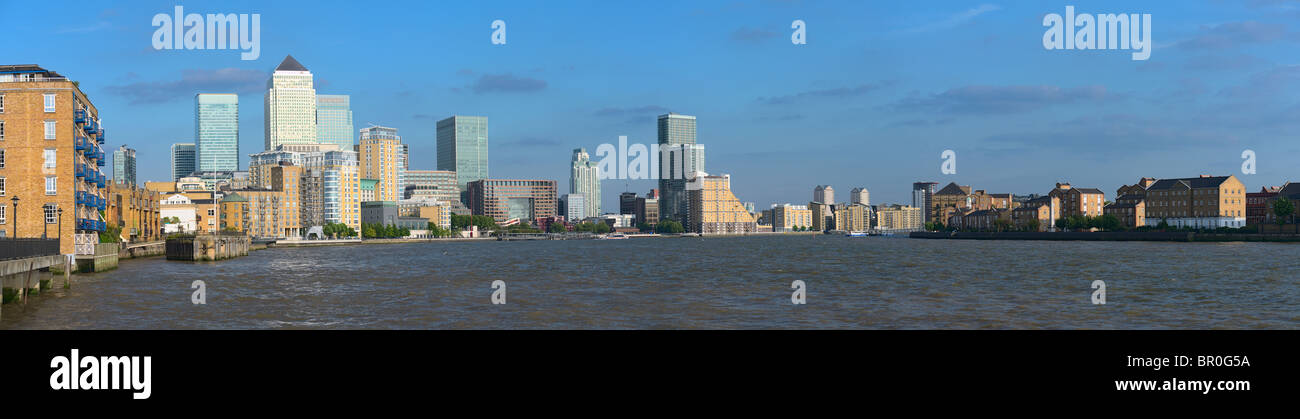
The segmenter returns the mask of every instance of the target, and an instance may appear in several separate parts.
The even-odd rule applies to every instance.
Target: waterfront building
[[[360,187],[360,198],[361,202],[376,201],[376,186],[380,181],[377,179],[372,179],[362,178],[359,183]]]
[[[1012,225],[1011,219],[1011,215],[1013,211],[1004,209],[987,209],[983,210],[978,210],[952,216],[949,220],[948,226],[954,228],[961,230],[974,231],[999,231]],[[998,220],[1003,220],[1004,226],[999,226]]]
[[[193,143],[176,143],[171,146],[171,170],[173,181],[178,181],[182,178],[187,177],[196,171],[196,145]]]
[[[812,231],[828,231],[830,228],[830,217],[822,215],[829,211],[828,205],[824,203],[815,201],[810,201],[807,207],[811,214],[812,218],[810,226]]]
[[[635,214],[636,206],[636,201],[638,197],[635,192],[624,192],[619,195],[620,208],[619,206],[619,214]]]
[[[1251,226],[1265,224],[1272,209],[1267,205],[1272,197],[1276,197],[1284,187],[1273,187],[1261,187],[1260,192],[1246,193],[1246,225]]]
[[[773,205],[771,210],[772,214],[772,220],[771,224],[774,232],[786,232],[810,228],[813,223],[812,211],[806,205],[792,205],[787,203],[780,205]]]
[[[362,225],[368,225],[395,226],[399,228],[406,228],[412,230],[427,230],[430,219],[412,216],[404,216],[397,203],[392,201],[369,201],[361,203]]]
[[[174,194],[163,199],[159,206],[159,216],[163,219],[173,219],[173,222],[163,224],[163,232],[168,234],[173,233],[194,233],[205,234],[214,232],[219,229],[217,222],[217,202],[212,198],[212,194],[208,192],[205,198],[192,199],[185,194]]]
[[[828,217],[833,215],[829,206],[836,202],[834,196],[834,189],[829,185],[817,185],[814,189],[812,202],[819,202],[827,205],[821,207],[824,211],[822,215]]]
[[[457,176],[457,185],[462,190],[467,190],[467,185],[471,182],[487,179],[489,172],[488,167],[488,118],[483,116],[465,116],[457,115],[438,121],[436,125],[437,165],[438,170],[455,172]]]
[[[264,104],[265,130],[265,150],[275,150],[278,146],[286,144],[304,144],[317,143],[316,108],[317,102],[312,73],[289,54],[277,67],[268,81]]]
[[[1055,220],[1059,219],[1059,212],[1061,208],[1059,198],[1050,196],[1042,196],[1025,201],[1011,211],[1011,221],[1019,231],[1031,231],[1044,232],[1053,230]]]
[[[384,201],[397,201],[405,195],[405,182],[400,158],[402,149],[401,138],[397,133],[397,129],[379,126],[372,126],[360,130],[360,142],[356,147],[359,154],[361,177],[379,180],[375,190],[375,200]]]
[[[238,170],[239,127],[238,122],[238,96],[234,94],[216,94],[203,93],[195,95],[195,172],[230,172]]]
[[[248,233],[248,226],[246,223],[249,217],[249,201],[238,193],[236,192],[224,196],[219,202],[219,223],[221,231],[228,231]]]
[[[352,149],[354,145],[354,132],[353,113],[350,107],[350,95],[333,95],[317,94],[316,99],[316,143],[333,144],[337,146],[339,150],[345,150]]]
[[[634,214],[605,214],[598,218],[600,218],[613,229],[626,228],[630,228],[635,226],[635,218]]]
[[[430,196],[442,202],[459,203],[461,198],[461,190],[458,185],[456,173],[452,171],[434,170],[406,170],[404,198],[409,199],[417,195]]]
[[[1059,199],[1061,204],[1060,217],[1065,218],[1074,216],[1097,217],[1103,214],[1105,202],[1104,192],[1095,188],[1077,188],[1067,183],[1056,183],[1056,187],[1050,191],[1048,195]]]
[[[1194,178],[1161,179],[1155,181],[1145,190],[1145,220],[1147,226],[1157,226],[1162,220],[1172,227],[1192,227],[1196,228],[1241,227],[1246,226],[1246,191],[1244,185],[1234,176],[1218,176],[1202,175]]]
[[[904,231],[918,231],[923,229],[923,221],[922,209],[914,207],[902,205],[891,205],[878,208],[876,217],[877,221],[877,229],[884,231],[891,231],[895,232]]]
[[[245,201],[247,214],[238,224],[242,225],[243,231],[253,236],[263,238],[294,238],[302,236],[304,216],[302,205],[304,195],[302,187],[304,167],[285,164],[270,168],[271,178],[269,187],[255,186],[243,189],[231,190],[230,195],[240,195]],[[223,218],[230,222],[230,217]]]
[[[934,211],[935,207],[932,201],[933,194],[936,192],[938,182],[914,182],[912,185],[912,207],[922,209],[924,214],[923,222],[934,222]]]
[[[746,211],[740,201],[732,192],[730,186],[731,176],[726,174],[713,176],[701,172],[687,183],[688,211],[684,226],[687,231],[705,234],[740,234],[756,232],[757,224],[753,215]]]
[[[645,197],[636,197],[635,202],[634,214],[637,223],[645,223],[651,225],[657,224],[659,220],[659,200],[655,189],[650,191],[652,192]]]
[[[835,219],[834,229],[849,232],[863,232],[869,229],[870,211],[869,207],[860,203],[853,203],[849,204],[842,204],[836,205],[834,209]]]
[[[703,145],[697,147],[697,120],[695,116],[673,113],[657,116],[657,143],[660,147],[659,190],[663,196],[660,202],[661,217],[680,221],[684,219],[687,201],[686,184],[695,173],[705,171]]]
[[[113,183],[121,183],[132,186],[137,186],[137,173],[136,150],[129,148],[125,145],[121,145],[118,149],[113,152],[113,178],[112,176]]]
[[[972,194],[971,187],[966,185],[958,185],[954,181],[933,194],[930,200],[933,207],[930,218],[936,221],[941,222],[946,224],[949,216],[953,213],[973,210],[976,199],[974,194]]]
[[[327,151],[304,154],[304,167],[307,175],[320,177],[320,184],[319,205],[323,210],[323,220],[327,223],[342,223],[360,232],[361,225],[360,204],[360,181],[357,152],[352,151]]]
[[[1126,228],[1132,228],[1141,227],[1146,225],[1145,218],[1146,211],[1145,194],[1126,194],[1118,196],[1114,202],[1105,206],[1103,212],[1105,215],[1112,215],[1118,218],[1122,226]]]
[[[1011,193],[995,193],[993,194],[987,194],[990,203],[989,206],[992,209],[996,209],[1009,210],[1019,206],[1019,202],[1015,201]]]
[[[870,206],[869,191],[864,187],[858,187],[850,190],[850,204],[860,204],[866,206]]]
[[[109,184],[106,191],[107,199],[107,208],[105,212],[106,221],[108,225],[114,225],[120,227],[120,237],[123,242],[132,242],[161,240],[160,209],[161,196],[157,193],[128,183],[120,183],[114,182]]]
[[[1267,210],[1267,214],[1263,224],[1274,224],[1278,222],[1277,216],[1272,209],[1275,202],[1280,199],[1286,199],[1291,201],[1293,206],[1300,210],[1300,183],[1287,182],[1284,186],[1280,187],[1275,195],[1265,199],[1264,206]],[[1281,220],[1285,223],[1295,224],[1297,214],[1293,213],[1288,219]]]
[[[451,207],[449,204],[431,199],[421,199],[417,198],[398,201],[399,215],[405,217],[413,217],[426,219],[430,222],[437,224],[439,227],[449,229],[451,225],[450,223]],[[418,230],[426,230],[428,226],[423,226]]]
[[[578,218],[585,218],[598,216],[602,213],[601,208],[601,190],[597,164],[591,160],[584,147],[573,150],[570,168],[570,193],[580,194],[588,198],[584,209],[585,213]],[[620,213],[630,213],[631,208],[624,198],[620,196]]]
[[[586,213],[585,206],[585,200],[584,196],[580,194],[571,193],[565,195],[561,198],[562,204],[561,206],[563,214],[567,219],[577,222],[586,218],[584,215]]]
[[[106,230],[106,220],[99,214],[108,207],[105,189],[109,180],[100,170],[107,162],[103,146],[106,138],[98,110],[76,83],[57,73],[34,65],[1,65],[0,70],[0,236],[23,238],[60,238],[60,254],[93,254],[99,233]]]
[[[522,221],[557,215],[557,186],[555,180],[503,179],[484,179],[471,182],[467,186],[468,207],[473,215],[487,215],[499,222],[515,219]]]

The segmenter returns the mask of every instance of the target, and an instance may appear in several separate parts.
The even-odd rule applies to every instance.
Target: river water
[[[122,261],[116,271],[75,276],[72,288],[49,290],[23,304],[4,304],[0,329],[163,329],[322,328],[355,329],[677,328],[1060,329],[1300,329],[1300,248],[1292,244],[1262,243],[1061,242],[936,240],[789,235],[746,237],[504,242],[448,242],[267,249],[233,260],[204,263],[168,261],[160,257]],[[191,283],[198,278],[206,283],[206,305],[193,305]],[[791,304],[792,281],[806,283],[806,305]],[[1106,282],[1106,305],[1092,304],[1093,280]],[[504,280],[506,305],[492,304],[493,282]]]

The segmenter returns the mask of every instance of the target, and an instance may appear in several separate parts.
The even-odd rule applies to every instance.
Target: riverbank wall
[[[1059,241],[1148,241],[1171,242],[1300,242],[1300,235],[1294,234],[1221,233],[1171,232],[914,232],[909,234],[909,238],[926,239],[995,240],[1036,240]]]

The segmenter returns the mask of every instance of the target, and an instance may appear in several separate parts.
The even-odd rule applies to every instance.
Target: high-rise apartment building
[[[173,178],[173,182],[178,181],[182,178],[187,177],[196,171],[196,146],[192,143],[176,143],[171,145],[171,173]]]
[[[238,128],[238,96],[234,94],[212,94],[203,93],[195,95],[195,172],[225,172],[238,170],[238,147],[239,141]]]
[[[695,116],[671,113],[658,116],[657,125],[657,143],[660,147],[659,190],[662,195],[660,208],[661,218],[667,219],[684,220],[687,202],[686,185],[695,172],[705,172],[703,146],[697,146],[697,120]]]
[[[786,232],[807,229],[811,228],[813,223],[812,211],[806,205],[792,205],[787,203],[780,205],[773,205],[772,210],[772,224],[774,232]]]
[[[317,102],[312,73],[291,56],[286,56],[273,73],[267,84],[267,92],[265,96],[265,150],[275,150],[278,146],[286,144],[308,144],[317,142],[316,109]]]
[[[938,182],[914,182],[912,185],[912,207],[921,209],[923,213],[923,222],[933,222],[934,209],[932,202],[932,198],[937,189]]]
[[[60,252],[64,254],[94,254],[94,244],[99,242],[97,233],[105,231],[106,223],[101,214],[107,207],[106,191],[107,177],[100,172],[107,160],[102,147],[105,137],[97,109],[76,83],[57,73],[34,65],[0,65],[0,232],[4,237],[35,238],[60,238]]]
[[[133,187],[137,185],[136,151],[123,145],[113,152],[113,179],[114,183],[129,185]]]
[[[457,173],[459,187],[466,191],[468,183],[488,178],[488,118],[481,116],[463,116],[457,115],[438,121],[436,125],[437,159],[437,170],[452,171]]]
[[[396,201],[403,199],[405,186],[401,159],[402,148],[401,139],[396,128],[377,126],[372,126],[360,130],[360,141],[356,148],[359,153],[361,177],[378,180],[375,190],[375,199],[382,201]]]
[[[591,160],[589,155],[584,148],[573,149],[571,162],[570,181],[570,193],[581,194],[588,201],[584,207],[584,212],[579,219],[584,218],[601,216],[601,195],[600,180],[597,175],[598,169],[596,163]]]
[[[337,144],[339,150],[348,150],[353,148],[354,142],[354,133],[353,114],[350,108],[350,95],[331,95],[317,94],[316,99],[316,128],[317,134],[316,143]]]
[[[858,187],[850,190],[850,204],[859,204],[869,206],[870,204],[869,191],[864,187]]]
[[[568,221],[575,222],[579,222],[584,219],[585,209],[585,200],[584,196],[580,194],[571,193],[565,195],[561,198],[563,214]]]
[[[734,234],[753,233],[757,231],[756,218],[744,208],[740,200],[735,197],[730,188],[730,175],[711,176],[701,173],[687,183],[688,211],[684,225],[687,231],[705,234]]]

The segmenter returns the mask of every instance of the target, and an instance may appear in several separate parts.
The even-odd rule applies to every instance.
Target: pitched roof
[[[970,195],[970,186],[963,186],[957,185],[954,181],[943,188],[939,191],[934,194],[937,195]]]
[[[276,67],[275,71],[310,71],[302,65],[290,55],[286,55],[286,58]]]
[[[1074,188],[1081,193],[1088,194],[1103,194],[1104,196],[1104,192],[1096,188]]]
[[[1196,189],[1203,188],[1218,187],[1231,176],[1212,176],[1210,177],[1180,178],[1174,179],[1162,179],[1158,180],[1149,186],[1146,190],[1163,190],[1170,189],[1179,184],[1186,184],[1188,187]]]

